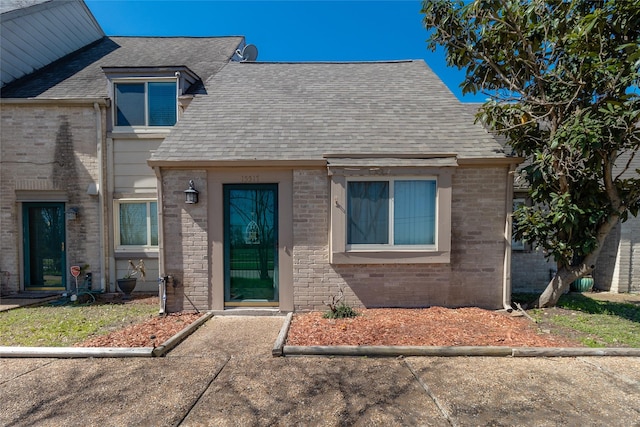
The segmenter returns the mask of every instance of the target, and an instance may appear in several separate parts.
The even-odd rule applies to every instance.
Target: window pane
[[[389,217],[389,182],[363,181],[365,182],[349,182],[347,190],[347,244],[387,244],[389,241],[388,237]]]
[[[124,203],[120,205],[120,245],[147,245],[147,203]]]
[[[145,109],[144,88],[144,83],[120,83],[115,85],[116,105],[116,126],[145,126],[145,121],[144,113]]]
[[[150,202],[150,212],[151,234],[151,240],[150,244],[153,246],[158,246],[158,223],[157,206],[157,202]]]
[[[149,126],[173,126],[176,122],[176,86],[175,82],[148,82],[149,116]]]
[[[394,190],[394,245],[420,245],[435,244],[435,215],[436,193],[436,181],[416,180],[418,181],[395,181]]]

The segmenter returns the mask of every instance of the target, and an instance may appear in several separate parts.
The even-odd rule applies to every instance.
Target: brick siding
[[[205,310],[210,308],[208,237],[209,230],[207,216],[207,173],[203,170],[164,170],[163,175],[163,198],[162,209],[164,238],[165,270],[159,274],[173,276],[175,285],[167,289],[167,311],[191,310],[196,309]],[[187,187],[189,180],[194,180],[195,187],[199,192],[199,203],[190,205],[184,203],[184,191]]]
[[[456,306],[478,306],[497,309],[501,306],[504,241],[503,236],[506,183],[506,169],[488,168],[471,169],[459,168],[453,176],[452,217],[452,243],[451,264],[367,265],[330,265],[328,241],[329,219],[328,207],[329,195],[329,178],[324,170],[300,170],[294,172],[293,210],[294,222],[294,303],[296,310],[326,309],[325,303],[342,288],[345,294],[345,302],[356,306],[377,307],[421,307],[433,305]]]
[[[66,221],[66,254],[68,264],[90,265],[89,271],[94,274],[94,283],[101,277],[100,264],[100,216],[98,198],[87,194],[88,184],[98,182],[98,168],[96,132],[96,114],[92,106],[64,105],[33,105],[3,104],[0,125],[2,129],[0,145],[2,162],[0,168],[0,262],[2,294],[15,293],[22,289],[20,260],[22,247],[20,226],[21,206],[16,199],[16,191],[63,191],[68,199],[66,207],[79,207],[78,219]],[[73,280],[68,274],[68,281]]]

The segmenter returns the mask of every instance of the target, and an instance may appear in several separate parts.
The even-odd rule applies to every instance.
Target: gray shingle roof
[[[141,67],[186,66],[197,74],[204,82],[224,66],[233,55],[238,46],[244,39],[240,36],[228,37],[106,37],[57,61],[42,69],[15,81],[3,88],[1,98],[90,98],[107,96],[107,80],[101,67]]]
[[[209,94],[193,101],[182,119],[153,155],[152,160],[164,161],[221,160],[315,160],[323,158],[323,154],[358,153],[381,155],[405,154],[456,153],[459,158],[504,157],[499,144],[479,125],[473,125],[474,118],[423,61],[399,61],[393,62],[341,63],[229,63],[208,82]]]

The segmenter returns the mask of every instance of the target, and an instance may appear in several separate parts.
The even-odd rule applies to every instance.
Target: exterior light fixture
[[[185,195],[185,203],[188,204],[197,204],[198,202],[198,192],[194,187],[194,181],[190,179],[189,183],[189,187],[188,189],[184,191]]]
[[[79,208],[75,207],[71,207],[65,211],[67,221],[68,220],[76,220],[78,216],[79,210]]]

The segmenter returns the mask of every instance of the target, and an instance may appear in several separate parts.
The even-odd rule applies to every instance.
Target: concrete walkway
[[[640,358],[597,357],[571,358],[412,357],[402,358],[331,357],[272,357],[271,350],[284,321],[284,317],[245,317],[219,316],[211,319],[163,358],[90,359],[0,359],[0,426],[103,426],[148,425],[152,426],[273,425],[423,425],[446,426],[488,425],[582,425],[640,425]]]

